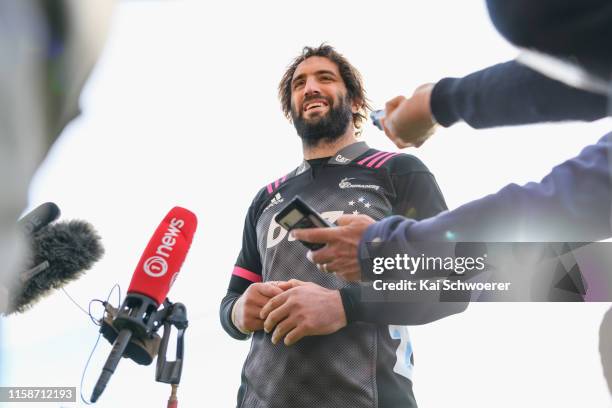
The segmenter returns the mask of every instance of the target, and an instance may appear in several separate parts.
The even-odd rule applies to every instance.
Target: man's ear
[[[363,102],[360,98],[356,98],[351,102],[352,113],[356,113],[359,112],[363,103]]]

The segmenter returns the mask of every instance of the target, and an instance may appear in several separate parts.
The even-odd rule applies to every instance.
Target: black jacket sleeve
[[[342,288],[340,292],[348,323],[360,321],[381,324],[415,325],[428,323],[463,311],[467,306],[467,302],[438,302],[439,298],[425,302],[367,302],[362,300],[362,287],[354,287]],[[400,155],[391,161],[388,171],[395,193],[395,198],[392,203],[394,215],[400,215],[419,220],[431,217],[447,209],[446,203],[433,175],[425,165],[416,157],[409,155]]]
[[[341,297],[345,312],[347,323],[358,322],[357,321],[381,324],[410,325],[417,325],[426,324],[464,311],[467,307],[469,303],[469,297],[466,293],[465,301],[458,301],[448,302],[440,301],[438,292],[433,293],[431,301],[413,302],[394,302],[386,301],[366,302],[361,300],[362,296],[362,287],[349,287],[340,290]]]
[[[226,295],[222,300],[220,307],[220,318],[222,326],[227,333],[232,337],[239,340],[247,340],[250,336],[241,332],[233,323],[231,318],[232,310],[234,304],[240,296],[242,294],[240,293],[229,290]]]
[[[444,78],[434,86],[431,97],[431,110],[438,123],[446,127],[462,120],[474,128],[480,128],[572,120],[591,121],[606,117],[608,102],[606,97],[573,88],[555,80],[550,79],[514,61],[510,61],[495,65],[462,78]]]
[[[249,208],[245,221],[243,233],[242,246],[240,253],[236,261],[226,296],[222,299],[220,307],[220,318],[221,324],[224,329],[231,337],[242,340],[250,337],[237,329],[233,323],[231,317],[233,305],[240,296],[252,283],[261,281],[262,266],[261,265],[261,258],[257,247],[256,224],[258,209],[262,194],[261,190]]]

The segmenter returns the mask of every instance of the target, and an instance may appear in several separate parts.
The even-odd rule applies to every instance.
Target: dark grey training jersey
[[[285,281],[293,278],[313,282],[326,288],[341,289],[344,304],[358,304],[359,300],[351,289],[357,285],[320,271],[306,257],[307,250],[301,243],[290,238],[287,233],[273,218],[297,194],[332,223],[343,214],[365,214],[377,219],[396,214],[418,219],[430,217],[447,208],[434,178],[422,162],[413,156],[370,149],[363,141],[346,147],[330,158],[305,161],[292,172],[261,189],[250,206],[245,223],[242,248],[232,275],[228,293],[221,304],[221,318],[223,326],[232,337],[243,339],[247,337],[238,331],[231,322],[231,309],[235,301],[251,283],[265,281]],[[358,314],[346,310],[348,325],[332,335],[307,337],[290,347],[272,344],[270,335],[260,331],[253,334],[251,349],[244,365],[237,406],[247,408],[301,408],[324,407],[383,408],[416,407],[412,389],[413,354],[406,326],[383,324],[376,321],[361,321]]]

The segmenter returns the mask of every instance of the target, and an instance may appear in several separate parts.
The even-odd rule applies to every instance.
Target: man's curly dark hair
[[[352,66],[344,56],[339,53],[331,46],[324,43],[316,47],[304,47],[300,56],[296,57],[286,70],[278,86],[278,93],[284,115],[291,121],[291,101],[292,91],[291,82],[298,65],[305,60],[311,57],[323,57],[328,59],[336,64],[346,87],[348,97],[351,102],[357,102],[360,110],[352,115],[353,123],[355,129],[359,130],[363,122],[367,117],[367,112],[371,110],[365,91],[361,75],[356,68]]]

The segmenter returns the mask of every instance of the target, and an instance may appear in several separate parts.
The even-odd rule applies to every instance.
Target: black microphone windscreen
[[[17,221],[17,225],[27,234],[33,234],[42,228],[59,218],[60,214],[60,209],[55,203],[51,202],[43,203]]]
[[[52,290],[60,288],[70,282],[79,278],[103,256],[104,251],[100,238],[92,225],[84,221],[75,220],[66,222],[59,222],[41,229],[31,236],[31,253],[24,274],[25,280],[22,284],[21,290],[17,290],[12,300],[8,314],[26,310]],[[49,263],[33,276],[29,276],[32,270],[48,262]]]

